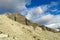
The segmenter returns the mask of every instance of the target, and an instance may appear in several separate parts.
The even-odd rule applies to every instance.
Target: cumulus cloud
[[[53,20],[50,21],[46,24],[48,25],[44,25],[51,28],[60,30],[60,15],[56,15],[53,19]]]
[[[60,15],[56,15],[53,19],[54,20],[49,21],[46,26],[49,27],[53,28],[58,29],[60,30]],[[54,25],[53,26],[53,24],[54,24]]]
[[[53,21],[52,19],[49,23],[48,21],[48,24],[55,23],[60,23],[60,15],[55,15],[53,19]]]
[[[47,9],[47,5],[44,6],[46,7],[40,6],[35,8],[31,8],[28,12],[28,15],[27,13],[26,18],[30,20],[34,20],[38,18],[43,15],[44,15],[44,13]],[[45,9],[44,10],[44,8],[45,8]]]
[[[50,14],[42,16],[40,18],[36,19],[36,21],[34,22],[41,24],[45,24],[50,21],[54,18],[54,16]]]
[[[43,5],[37,7],[32,8],[28,11],[28,14],[26,15],[27,19],[33,20],[33,19],[38,19],[40,17],[51,13],[49,11],[54,11],[54,12],[58,11],[58,9],[55,9],[55,8],[54,9],[50,9],[52,7],[56,6],[57,4],[56,2],[51,2],[51,4]],[[48,11],[48,12],[47,12]]]

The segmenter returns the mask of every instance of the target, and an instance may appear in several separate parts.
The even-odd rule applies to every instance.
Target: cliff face
[[[25,17],[23,15],[16,13],[14,14],[9,15],[8,13],[8,17],[13,20],[19,22],[23,24],[25,24],[24,20],[25,22]],[[16,20],[14,19],[16,16]]]

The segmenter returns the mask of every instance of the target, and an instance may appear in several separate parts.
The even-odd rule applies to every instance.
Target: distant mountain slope
[[[18,13],[16,13],[14,14],[8,15],[9,18],[14,20],[14,17],[16,17],[16,21],[20,23],[25,25],[25,20],[26,18],[22,15]],[[38,24],[31,21],[27,19],[27,24],[30,26],[36,27],[37,26],[41,26],[39,25]]]
[[[4,14],[4,15],[2,14],[2,15],[0,15],[0,34],[3,33],[4,35],[3,36],[6,34],[8,35],[8,37],[0,37],[0,39],[2,38],[2,40],[5,40],[6,39],[6,40],[60,40],[60,33],[53,33],[53,32],[46,31],[47,30],[43,31],[40,27],[36,27],[35,31],[32,26],[25,25],[17,22],[8,18],[7,15]],[[0,36],[1,36],[1,35]]]
[[[22,24],[26,25],[25,21],[26,23],[26,18],[22,15],[18,13],[13,13],[15,14],[8,14],[8,18],[9,18],[18,22]],[[46,30],[56,32],[56,30],[46,27],[43,25],[39,25],[36,23],[32,22],[32,21],[27,19],[27,23],[29,26],[33,26],[34,30],[37,26],[43,29],[44,30]],[[15,16],[16,18],[17,19],[14,18]]]

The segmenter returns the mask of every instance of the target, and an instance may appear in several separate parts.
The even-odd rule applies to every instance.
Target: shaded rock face
[[[16,13],[14,14],[9,15],[8,13],[8,17],[13,20],[14,20],[23,24],[25,24],[25,17],[22,15],[18,13]]]

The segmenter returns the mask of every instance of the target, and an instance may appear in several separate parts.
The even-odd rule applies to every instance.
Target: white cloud
[[[49,15],[44,15],[37,19],[35,22],[39,24],[43,24],[48,27],[51,28],[52,28],[58,31],[60,30],[60,15],[56,15],[48,14]]]
[[[36,7],[38,8],[34,9],[34,11],[32,10],[35,14],[36,12],[41,14],[42,12],[43,14],[43,9],[41,7]]]
[[[54,18],[54,16],[50,14],[46,15],[44,15],[34,21],[40,24],[45,24],[50,21]]]
[[[60,23],[60,15],[56,15],[53,19],[54,20],[49,21],[48,24],[56,23]]]
[[[44,12],[48,9],[46,7],[48,6],[42,7],[44,6],[40,6],[38,7],[32,8],[29,10],[27,16],[26,14],[26,18],[32,20],[32,21],[38,18],[43,15],[44,15]],[[44,8],[45,8],[45,9],[44,10]]]

